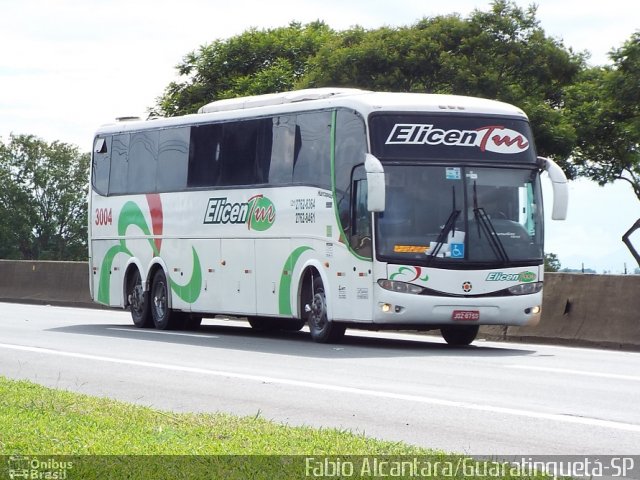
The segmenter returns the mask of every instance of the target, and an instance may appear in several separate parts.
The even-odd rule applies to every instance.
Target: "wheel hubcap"
[[[136,312],[140,312],[143,308],[143,292],[142,285],[138,284],[134,288],[132,293],[131,300],[132,307]]]
[[[166,301],[167,303],[166,295],[163,283],[159,283],[154,290],[154,295],[153,302],[157,313],[159,317],[164,317],[166,309]]]

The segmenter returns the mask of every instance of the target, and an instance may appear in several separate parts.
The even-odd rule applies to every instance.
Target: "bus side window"
[[[92,184],[95,191],[99,194],[105,196],[108,194],[110,169],[111,140],[111,136],[106,136],[108,137],[96,138],[94,145],[92,168]]]
[[[128,162],[130,134],[124,134],[114,135],[112,141],[111,162],[109,184],[109,195],[118,194],[127,194]]]
[[[217,184],[220,173],[220,145],[222,138],[222,126],[218,124],[212,124],[208,125],[199,125],[191,127],[189,152],[189,161],[187,185],[190,187],[213,186]]]
[[[255,149],[255,183],[260,184],[264,184],[268,183],[273,139],[272,128],[272,118],[267,118],[265,119],[257,120],[257,137]]]
[[[316,112],[297,115],[295,155],[294,159],[293,182],[314,185],[329,189],[331,188],[330,167],[330,146],[331,112]]]
[[[232,122],[223,124],[223,136],[220,149],[220,164],[221,172],[218,185],[222,186],[241,185],[251,185],[265,182],[262,173],[260,162],[267,163],[263,150],[270,150],[270,140],[261,139],[264,130],[262,127],[264,120],[246,120],[244,121]]]
[[[256,141],[255,132],[248,129],[244,133],[238,122],[224,123],[222,141],[220,147],[220,154],[219,158],[221,171],[219,180],[217,184],[223,186],[247,184],[252,182],[244,181],[244,177],[252,172],[252,164],[247,157],[249,148],[255,153],[255,143]]]
[[[157,161],[158,155],[158,143],[159,131],[147,130],[131,134],[130,140],[129,151],[127,179],[127,193],[136,193],[155,192],[156,188]]]
[[[187,186],[187,177],[189,154],[189,127],[162,129],[159,133],[158,164],[156,182],[156,188],[158,192],[182,191]]]
[[[286,185],[291,183],[293,171],[293,162],[295,142],[295,133],[296,129],[294,116],[281,116],[272,118],[272,137],[271,160],[268,180],[271,185]]]
[[[367,205],[367,183],[366,179],[353,181],[354,186],[353,231],[350,240],[350,244],[355,252],[364,257],[372,258],[371,221],[371,214],[368,210]]]

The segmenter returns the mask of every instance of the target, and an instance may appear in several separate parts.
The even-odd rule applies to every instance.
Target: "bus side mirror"
[[[385,176],[383,167],[380,161],[374,156],[367,153],[365,157],[365,168],[367,180],[367,209],[371,212],[383,212],[385,209]]]
[[[568,204],[568,181],[562,169],[552,160],[548,158],[539,157],[539,161],[541,161],[544,166],[545,172],[546,170],[552,183],[553,197],[553,205],[551,218],[554,220],[565,220],[567,216]]]

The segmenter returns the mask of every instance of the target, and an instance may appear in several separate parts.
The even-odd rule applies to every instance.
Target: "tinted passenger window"
[[[158,150],[158,141],[159,131],[152,131],[150,130],[132,133],[130,139],[127,181],[127,193],[139,193],[154,192],[156,189],[156,177]]]
[[[111,138],[109,135],[108,137],[96,138],[94,145],[92,168],[92,184],[95,191],[101,195],[107,195],[109,186],[111,143]]]
[[[272,148],[272,119],[249,120],[240,122],[195,126],[191,128],[189,156],[189,162],[188,185],[192,187],[196,186],[226,186],[258,184],[267,182]]]
[[[220,152],[221,173],[218,186],[248,185],[266,182],[263,167],[265,163],[268,172],[268,160],[270,160],[271,142],[271,131],[263,127],[272,121],[268,120],[253,120],[227,123],[223,124],[223,134]],[[269,138],[265,139],[265,133],[269,134]]]
[[[119,135],[114,135],[112,141],[111,164],[109,187],[109,194],[127,194],[128,159],[129,151],[129,144],[130,134],[121,134]]]
[[[158,166],[156,182],[157,191],[161,192],[178,191],[184,189],[187,183],[187,177],[189,153],[189,140],[190,130],[188,127],[167,129],[159,131]]]
[[[272,118],[273,138],[269,177],[269,184],[290,184],[292,180],[294,151],[296,133],[295,116],[289,115]]]
[[[331,112],[315,112],[313,113],[297,115],[296,122],[295,155],[294,160],[293,181],[296,182],[321,186],[325,188],[331,188],[330,167],[330,144]]]
[[[192,126],[190,136],[189,162],[188,177],[188,186],[192,187],[217,185],[220,174],[220,155],[222,135],[222,125],[216,124],[206,125]]]

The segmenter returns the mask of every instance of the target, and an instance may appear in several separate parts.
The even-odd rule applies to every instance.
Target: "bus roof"
[[[309,106],[313,103],[319,103],[323,100],[332,100],[336,103],[351,102],[358,104],[364,109],[368,107],[372,110],[383,109],[387,110],[436,111],[450,110],[492,114],[525,115],[521,110],[511,105],[496,101],[472,97],[436,94],[377,92],[348,88],[317,88],[229,99],[220,100],[205,105],[199,109],[197,113],[211,113],[224,111],[245,110],[262,107],[299,103],[303,103]]]
[[[215,101],[205,105],[198,110],[198,113],[211,113],[215,112],[254,108],[259,107],[304,102],[312,100],[320,100],[340,96],[356,95],[370,92],[364,90],[348,88],[312,88],[292,91],[226,99]]]
[[[431,113],[442,112],[484,115],[511,116],[526,118],[526,114],[521,109],[506,103],[481,98],[451,95],[415,93],[376,92],[350,88],[317,88],[220,100],[205,105],[199,109],[198,113],[178,117],[160,118],[144,121],[133,121],[119,122],[103,126],[98,133],[111,133],[203,123],[298,112],[343,107],[350,108],[359,112],[366,117],[371,113],[384,111],[393,112],[416,112]]]

